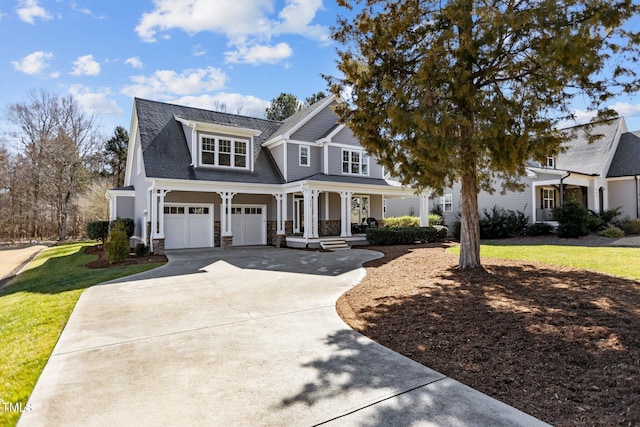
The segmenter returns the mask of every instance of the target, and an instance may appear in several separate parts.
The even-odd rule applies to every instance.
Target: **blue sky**
[[[327,86],[320,74],[336,74],[336,47],[329,37],[330,27],[335,24],[337,15],[346,13],[332,0],[138,0],[134,1],[0,0],[0,39],[3,43],[0,65],[0,90],[3,110],[10,104],[27,101],[28,91],[43,89],[54,94],[72,94],[86,111],[95,114],[105,133],[110,135],[117,124],[129,128],[133,96],[206,108],[225,103],[227,111],[262,117],[269,101],[283,92],[292,93],[301,99],[321,90],[327,92]],[[630,130],[640,130],[640,97],[618,99],[615,107],[626,119]]]

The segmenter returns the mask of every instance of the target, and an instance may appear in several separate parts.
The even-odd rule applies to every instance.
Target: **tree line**
[[[44,91],[29,93],[27,101],[9,105],[6,112],[7,121],[14,126],[8,133],[9,144],[0,145],[0,241],[49,240],[62,240],[84,236],[87,221],[108,218],[108,202],[105,195],[107,189],[123,185],[128,139],[128,132],[119,125],[109,139],[102,135],[94,116],[86,114],[72,96],[56,96]]]

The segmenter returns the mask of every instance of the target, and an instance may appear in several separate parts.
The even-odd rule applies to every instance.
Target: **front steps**
[[[335,238],[337,239],[324,239],[320,241],[320,245],[322,249],[334,251],[341,250],[347,250],[351,248],[344,239]]]

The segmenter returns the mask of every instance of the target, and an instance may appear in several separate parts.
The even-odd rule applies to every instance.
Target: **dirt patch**
[[[94,255],[98,255],[98,259],[86,264],[87,268],[96,269],[121,266],[142,264],[161,263],[165,263],[168,261],[165,255],[152,255],[150,254],[142,257],[138,257],[135,255],[130,255],[128,259],[124,261],[112,264],[109,263],[106,252],[101,246],[90,246],[85,249],[85,254]]]
[[[591,272],[530,262],[483,259],[485,270],[461,271],[457,269],[457,256],[444,252],[449,243],[411,246],[369,247],[385,254],[383,258],[365,264],[367,275],[363,282],[342,296],[337,303],[338,312],[349,325],[378,342],[408,357],[549,423],[559,426],[612,425],[640,426],[640,283]]]

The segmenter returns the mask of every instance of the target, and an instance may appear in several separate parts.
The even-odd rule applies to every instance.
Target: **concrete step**
[[[350,247],[346,242],[345,240],[341,239],[332,239],[330,240],[324,240],[320,242],[320,245],[323,249],[335,251],[338,250],[346,250],[350,249]]]

